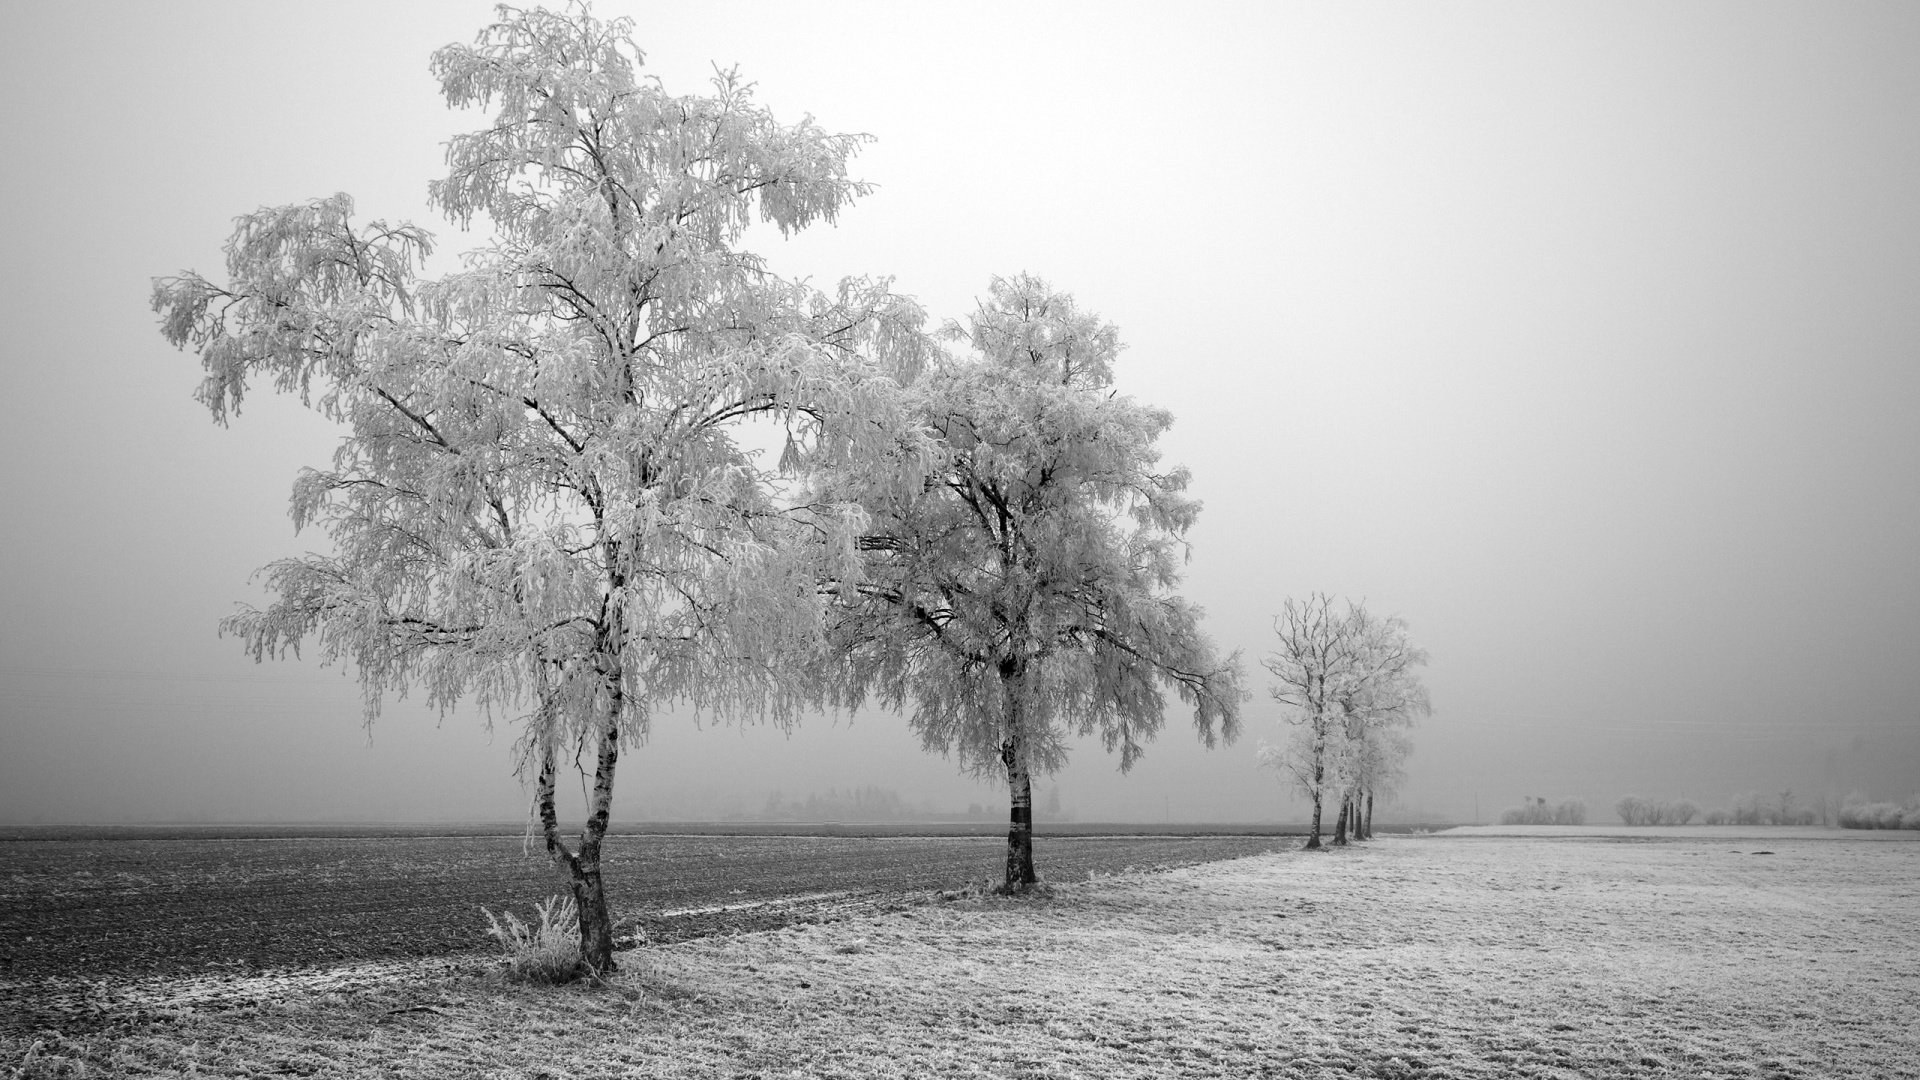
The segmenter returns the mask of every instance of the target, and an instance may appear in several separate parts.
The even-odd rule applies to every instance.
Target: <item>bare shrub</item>
[[[507,960],[506,977],[512,981],[553,984],[572,981],[582,970],[577,913],[573,898],[557,896],[537,905],[538,925],[533,927],[522,921],[510,911],[503,911],[500,917],[483,907],[489,926],[487,933],[501,944]]]

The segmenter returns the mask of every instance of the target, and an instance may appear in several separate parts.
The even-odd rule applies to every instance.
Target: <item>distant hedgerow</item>
[[[1704,823],[1710,825],[1776,825],[1801,826],[1830,825],[1835,822],[1832,797],[1821,795],[1808,806],[1800,806],[1790,788],[1773,797],[1750,793],[1736,797],[1731,809],[1716,809],[1705,814]]]
[[[1622,797],[1616,804],[1616,812],[1622,821],[1629,825],[1642,826],[1673,825],[1686,825],[1699,813],[1698,807],[1691,800],[1659,801],[1644,799],[1631,795]]]
[[[1587,810],[1583,801],[1576,799],[1565,800],[1557,804],[1549,805],[1544,797],[1526,796],[1524,807],[1506,809],[1499,820],[1502,825],[1582,825],[1586,823]]]
[[[577,914],[572,897],[553,897],[537,906],[538,926],[531,926],[507,910],[498,918],[488,909],[481,907],[490,925],[487,933],[502,945],[507,961],[506,977],[513,981],[556,984],[570,981],[580,973],[582,965]]]

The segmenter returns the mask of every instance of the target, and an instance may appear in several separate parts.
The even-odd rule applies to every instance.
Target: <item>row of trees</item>
[[[1324,809],[1329,800],[1339,808],[1332,843],[1344,846],[1349,837],[1370,838],[1375,797],[1392,791],[1405,778],[1402,766],[1412,747],[1406,729],[1432,710],[1417,669],[1427,663],[1427,652],[1412,645],[1403,619],[1376,616],[1359,604],[1316,593],[1304,600],[1288,599],[1273,625],[1279,644],[1262,662],[1276,680],[1268,689],[1292,732],[1283,744],[1261,746],[1259,759],[1310,800],[1313,812],[1307,848],[1319,848]]]
[[[223,424],[258,384],[294,394],[347,431],[330,466],[305,471],[294,486],[292,518],[327,532],[332,550],[267,566],[271,603],[223,622],[259,660],[317,641],[321,658],[356,669],[370,723],[387,695],[415,690],[444,711],[462,700],[520,719],[519,766],[533,780],[546,849],[571,883],[588,968],[614,966],[601,857],[620,755],[643,742],[655,711],[671,707],[790,724],[806,708],[876,702],[905,711],[925,745],[1010,784],[1007,888],[1033,883],[1031,778],[1061,765],[1071,736],[1096,734],[1126,770],[1160,729],[1169,693],[1185,703],[1205,744],[1237,735],[1242,695],[1237,657],[1221,657],[1199,628],[1200,611],[1173,592],[1197,510],[1184,469],[1161,467],[1155,444],[1172,417],[1113,392],[1118,331],[1035,277],[998,278],[971,317],[930,330],[921,308],[880,281],[849,278],[828,294],[779,277],[738,242],[756,217],[790,233],[834,218],[868,190],[846,168],[864,138],[775,121],[734,73],[721,73],[709,95],[673,96],[645,76],[628,21],[506,9],[474,44],[444,47],[431,60],[448,106],[493,109],[484,127],[453,139],[429,200],[460,227],[484,217],[494,236],[451,274],[422,279],[432,237],[415,225],[357,221],[347,195],[261,210],[238,219],[222,283],[189,272],[156,281],[152,301],[170,342],[197,351],[206,372],[197,396]],[[1369,795],[1390,771],[1388,688],[1352,690],[1345,675],[1314,682],[1315,766]],[[556,776],[567,759],[593,763],[587,818],[576,840],[560,834]],[[1353,738],[1380,743],[1379,763],[1348,762]]]

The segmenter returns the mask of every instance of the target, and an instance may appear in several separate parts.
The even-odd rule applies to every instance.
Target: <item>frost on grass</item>
[[[1623,843],[1594,838],[1386,838],[1334,855],[1285,854],[1055,886],[1045,903],[981,895],[875,916],[636,950],[606,985],[533,986],[477,977],[274,1001],[248,1019],[204,1012],[45,1045],[40,1053],[90,1063],[94,1074],[248,1076],[291,1070],[327,1076],[560,1075],[732,1076],[1389,1077],[1873,1078],[1914,1076],[1920,1042],[1910,1018],[1920,986],[1920,929],[1909,916],[1920,893],[1920,843],[1868,843],[1830,839],[1709,837]],[[20,1063],[32,1039],[0,1044],[0,1066]]]
[[[481,908],[489,923],[488,934],[502,945],[506,961],[505,975],[511,981],[553,984],[573,980],[582,969],[577,912],[574,902],[570,897],[552,897],[536,905],[537,925],[525,923],[508,910],[496,917],[490,909]]]

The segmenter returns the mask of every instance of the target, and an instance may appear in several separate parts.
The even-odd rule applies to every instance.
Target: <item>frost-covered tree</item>
[[[1395,782],[1402,762],[1411,749],[1403,731],[1431,712],[1428,694],[1416,669],[1427,664],[1427,653],[1409,643],[1407,623],[1397,616],[1378,618],[1365,611],[1364,605],[1352,608],[1361,660],[1354,683],[1339,698],[1346,749],[1342,756],[1350,831],[1357,839],[1371,835],[1371,805],[1378,787]]]
[[[156,281],[152,302],[172,343],[198,351],[206,372],[198,396],[222,424],[262,382],[292,393],[346,430],[331,466],[304,472],[291,500],[295,526],[321,525],[332,552],[276,562],[264,572],[273,601],[223,622],[260,660],[316,638],[321,658],[356,668],[370,724],[388,694],[417,690],[443,711],[463,699],[525,719],[519,767],[533,778],[546,849],[571,881],[585,966],[603,972],[614,964],[601,857],[620,752],[643,739],[655,710],[668,706],[787,719],[820,688],[798,656],[818,648],[823,622],[818,580],[856,576],[855,538],[868,530],[858,507],[783,502],[775,471],[747,446],[784,434],[783,466],[820,474],[857,463],[868,483],[914,454],[892,373],[880,358],[918,343],[919,312],[872,283],[848,282],[831,298],[777,278],[737,242],[756,216],[789,232],[832,219],[865,189],[846,169],[862,138],[776,121],[732,72],[719,74],[709,95],[672,96],[646,76],[627,21],[506,8],[473,45],[446,46],[431,61],[449,106],[492,109],[490,123],[447,144],[448,173],[430,185],[430,201],[462,227],[483,216],[494,236],[446,277],[420,279],[430,235],[415,226],[356,221],[346,195],[246,214],[228,244],[224,285],[191,273]],[[594,763],[587,819],[575,843],[561,837],[555,805],[555,775],[567,757]]]
[[[1280,772],[1311,800],[1313,809],[1308,848],[1319,848],[1325,798],[1335,796],[1339,811],[1334,842],[1343,844],[1356,808],[1369,811],[1373,788],[1392,779],[1402,753],[1392,733],[1430,712],[1427,694],[1415,670],[1426,663],[1426,652],[1411,646],[1403,619],[1373,617],[1362,604],[1339,604],[1317,592],[1303,602],[1289,598],[1273,623],[1278,645],[1262,662],[1277,681],[1269,686],[1270,696],[1283,707],[1281,719],[1295,729],[1285,744],[1261,747],[1261,763]]]
[[[1071,736],[1098,734],[1127,771],[1162,727],[1168,688],[1192,709],[1194,726],[1205,745],[1237,736],[1242,697],[1237,657],[1221,658],[1200,628],[1201,610],[1174,593],[1186,551],[1183,538],[1199,511],[1185,468],[1161,469],[1155,441],[1172,423],[1170,414],[1114,392],[1112,367],[1120,348],[1116,329],[1035,278],[997,279],[967,324],[944,328],[964,356],[934,363],[910,390],[917,415],[944,448],[932,477],[917,490],[869,489],[861,498],[872,518],[866,584],[846,591],[839,638],[851,659],[848,698],[855,703],[870,694],[892,707],[910,709],[910,723],[928,749],[953,754],[974,774],[1005,776],[1011,801],[1005,888],[1013,892],[1034,883],[1031,778],[1062,766]]]
[[[1376,796],[1393,794],[1405,779],[1404,763],[1411,752],[1411,741],[1405,731],[1388,728],[1363,728],[1359,742],[1353,749],[1353,835],[1355,839],[1370,839],[1373,835],[1373,815]]]
[[[1262,763],[1283,773],[1313,804],[1308,848],[1319,848],[1325,796],[1331,785],[1342,726],[1337,699],[1357,662],[1357,647],[1351,622],[1351,609],[1335,611],[1330,597],[1316,593],[1303,602],[1288,598],[1272,624],[1279,644],[1261,662],[1279,681],[1269,686],[1269,696],[1283,706],[1282,719],[1295,729],[1281,746],[1261,746]]]

